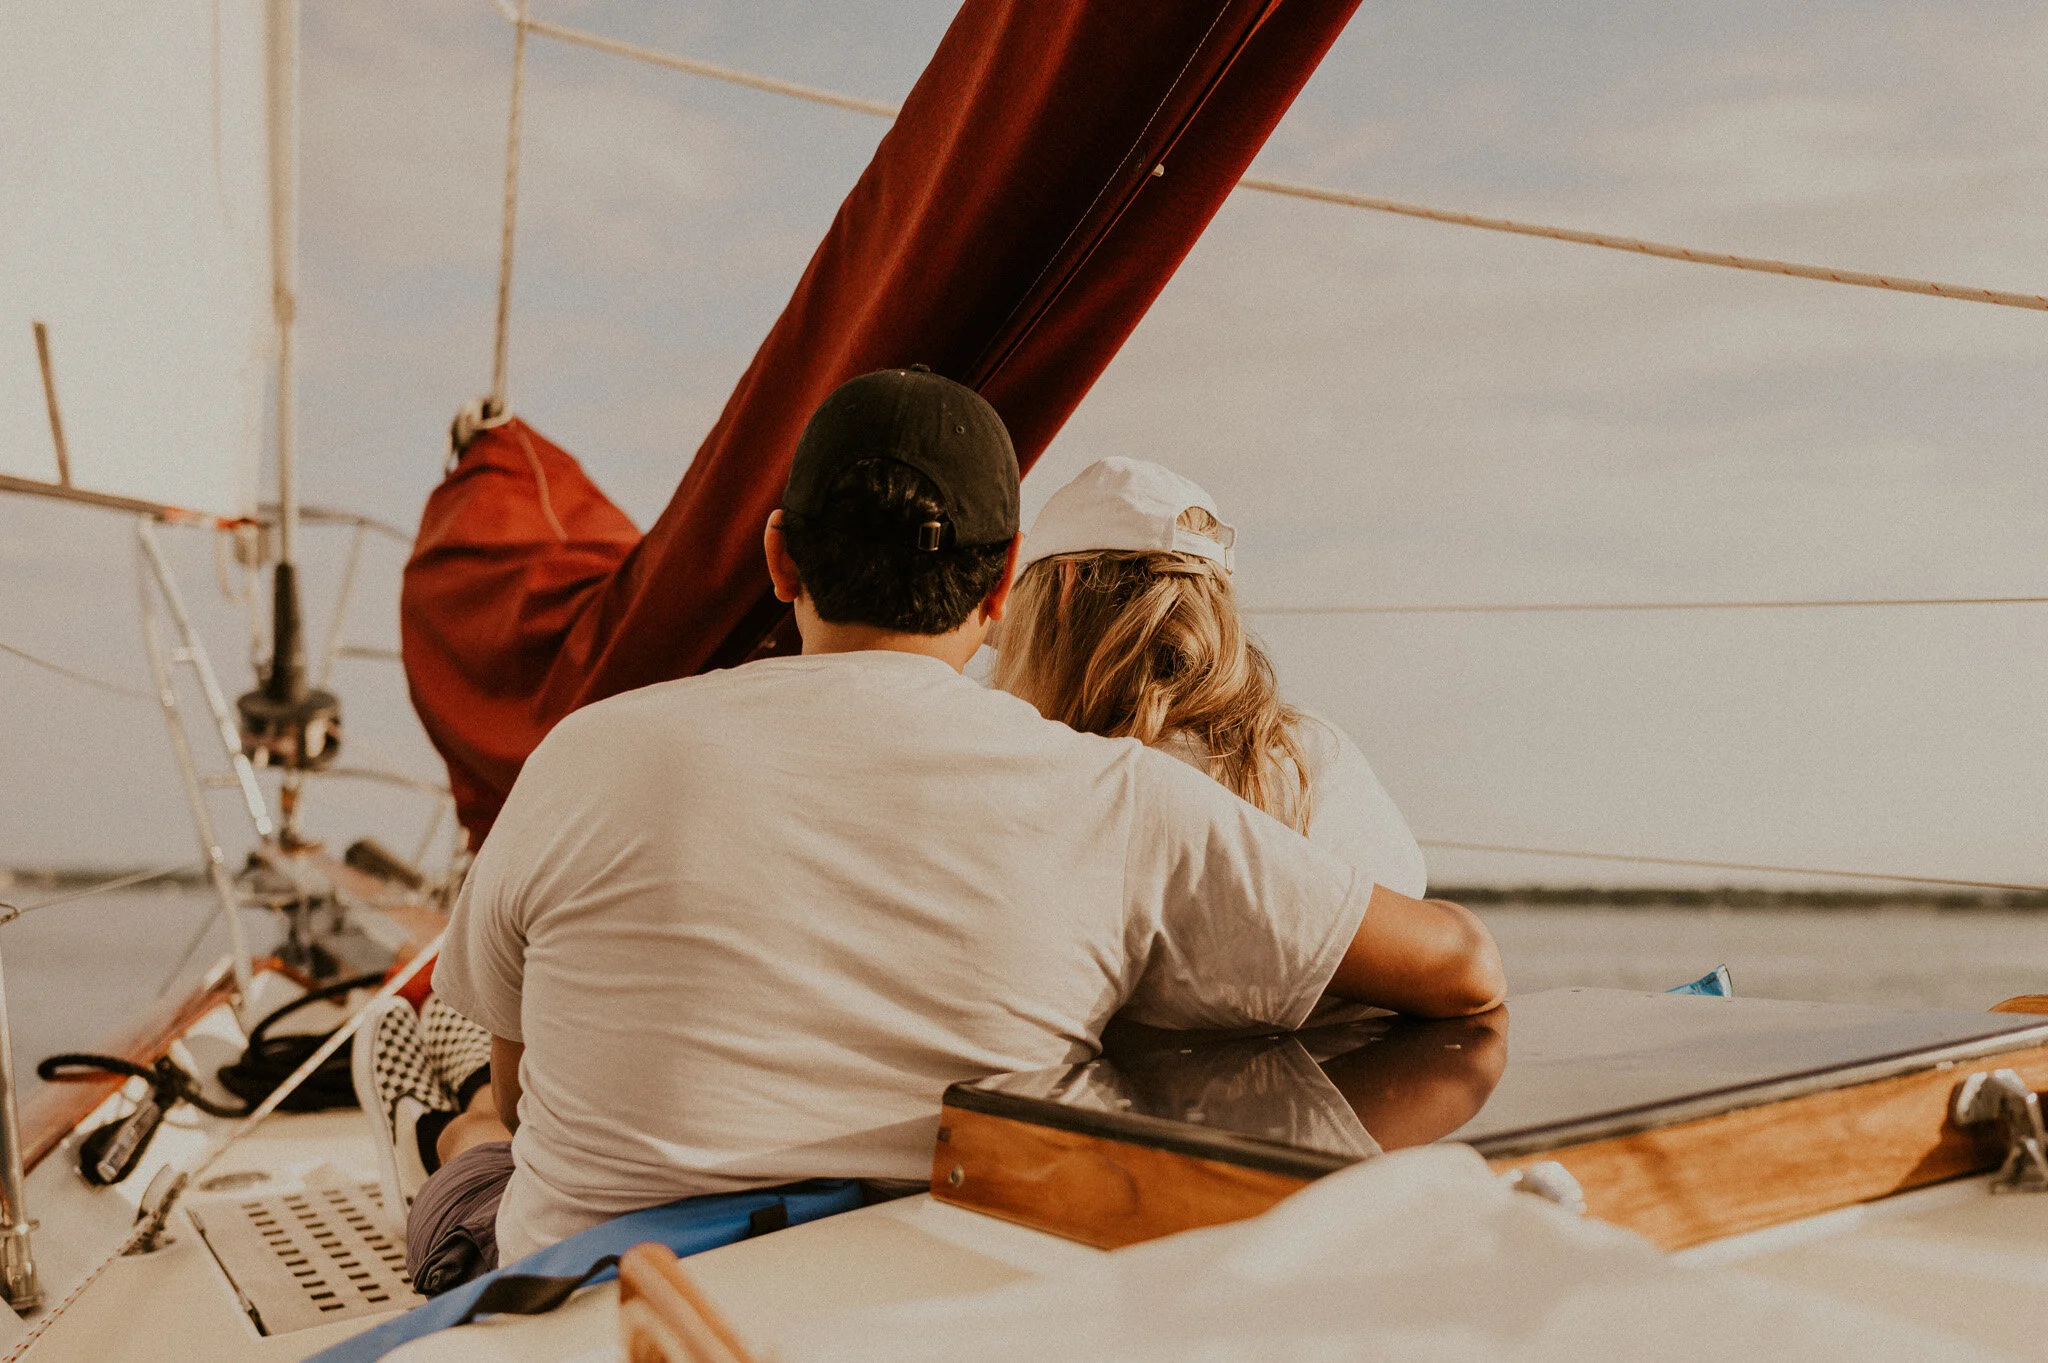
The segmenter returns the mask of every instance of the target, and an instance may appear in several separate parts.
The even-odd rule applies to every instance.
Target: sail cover
[[[1357,6],[1344,0],[967,0],[660,518],[642,537],[561,450],[519,420],[482,435],[428,502],[400,603],[404,655],[415,706],[448,764],[464,827],[480,842],[526,756],[563,714],[610,694],[746,659],[785,622],[761,561],[760,528],[780,498],[796,439],[811,411],[842,380],[877,368],[921,363],[980,390],[1007,422],[1024,469],[1044,450],[1166,283]]]
[[[269,195],[264,0],[0,0],[0,312],[0,473],[56,483],[58,472],[32,323],[44,321],[75,486],[223,515],[253,511],[273,330],[269,281]]]

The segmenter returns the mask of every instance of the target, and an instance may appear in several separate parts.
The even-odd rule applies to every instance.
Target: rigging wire
[[[153,692],[106,680],[52,661],[7,643],[0,641],[0,651],[61,676],[110,693],[154,703],[158,698]]]
[[[1238,187],[1254,191],[1445,223],[1606,248],[1674,260],[1900,292],[2048,311],[2048,296],[1959,285],[1685,247],[1642,239],[1460,212],[1265,177],[1243,177]],[[507,166],[493,396],[502,412],[525,43],[528,32],[615,56],[821,105],[893,120],[901,106],[790,82],[530,17],[528,0],[494,0],[495,8],[517,28]],[[1422,606],[1254,607],[1246,613],[1276,615],[1504,613],[1756,609],[1788,609],[2048,603],[2044,597],[1637,603],[1549,603]],[[1423,840],[1423,845],[1451,849],[1714,869],[1757,871],[2006,890],[2048,891],[2048,887],[1831,870]]]
[[[1448,224],[1604,248],[1671,260],[1855,286],[2048,312],[2048,295],[1999,290],[1687,247],[1609,233],[1588,231],[1439,208],[1278,179],[1246,176],[1237,183],[1241,189]],[[520,30],[521,46],[528,31],[566,43],[726,83],[883,118],[896,118],[901,107],[707,62],[529,17],[526,1],[493,0],[500,14]],[[515,56],[513,156],[516,160],[519,65]],[[509,207],[503,271],[510,267]],[[500,347],[502,351],[504,291],[501,287]]]
[[[2048,885],[2000,882],[1790,866],[1540,848],[1432,839],[1417,839],[1421,846],[1439,849],[1528,856],[1544,856],[1615,863],[1786,874],[1911,884],[2042,893],[2048,893]]]
[[[2048,312],[2048,296],[1960,285],[1686,247],[1615,234],[1553,226],[1424,206],[1346,191],[1266,178],[1244,177],[1239,187],[1273,194],[1449,224],[1605,248],[1671,260],[1834,283]]]
[[[809,86],[699,60],[528,17],[522,21],[529,30],[558,41],[657,66],[749,88],[873,116],[893,119],[900,111],[900,106]],[[498,0],[498,9],[514,24],[522,22],[506,0]]]
[[[1722,610],[2018,605],[2048,604],[2048,596],[2004,596],[1992,597],[1654,602],[1563,603],[1508,603],[1417,605],[1392,604],[1296,606],[1245,606],[1240,609],[1246,615],[1297,616],[1550,613],[1691,611]]]
[[[28,913],[195,870],[188,860],[172,864],[121,876],[89,886],[56,894],[43,899],[20,905],[0,901],[0,924],[5,924]]]

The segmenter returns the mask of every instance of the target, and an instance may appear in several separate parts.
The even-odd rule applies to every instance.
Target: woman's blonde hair
[[[1299,737],[1300,713],[1280,700],[1270,659],[1241,626],[1228,572],[1220,564],[1192,555],[1163,551],[1097,551],[1048,557],[1030,565],[1015,584],[1004,621],[993,684],[1032,703],[1043,714],[1084,732],[1137,739],[1148,746],[1185,734],[1204,746],[1210,776],[1248,802],[1305,833],[1312,815],[1311,778]],[[1190,508],[1179,516],[1180,526],[1200,534],[1214,533],[1221,524],[1202,508]]]

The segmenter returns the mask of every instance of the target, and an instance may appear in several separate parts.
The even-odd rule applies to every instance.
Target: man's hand
[[[1375,884],[1362,924],[1328,986],[1331,993],[1401,1012],[1430,1017],[1460,1017],[1485,1012],[1503,1001],[1506,984],[1498,949],[1489,931],[1468,909],[1445,900],[1417,900]]]

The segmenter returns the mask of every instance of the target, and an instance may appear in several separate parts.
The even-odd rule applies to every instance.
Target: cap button
[[[908,366],[908,371],[916,373],[924,373],[928,374],[933,372],[928,365],[921,363],[915,363]]]

